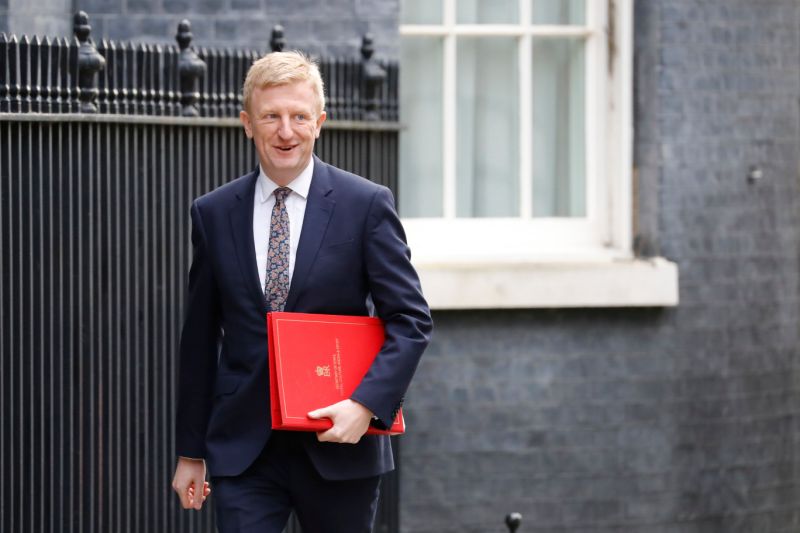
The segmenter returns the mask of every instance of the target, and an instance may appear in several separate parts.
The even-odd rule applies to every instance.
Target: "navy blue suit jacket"
[[[267,359],[266,310],[253,244],[253,206],[258,169],[198,198],[191,207],[193,258],[189,276],[188,301],[181,338],[176,439],[176,452],[179,456],[205,458],[211,476],[239,475],[256,459],[271,434]],[[285,311],[368,316],[368,295],[385,326],[385,344],[352,398],[368,407],[386,427],[392,422],[430,336],[432,325],[429,309],[423,297],[390,190],[325,163],[316,158],[288,299]],[[314,433],[303,433],[300,438],[318,472],[327,479],[352,479],[385,473],[394,467],[388,436],[365,436],[355,445],[318,442]]]

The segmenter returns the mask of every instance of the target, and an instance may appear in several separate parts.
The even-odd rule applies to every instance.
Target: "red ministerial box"
[[[314,420],[308,417],[307,413],[350,397],[367,372],[384,341],[384,329],[381,320],[373,317],[276,312],[267,313],[272,430],[323,431],[331,427],[331,421],[327,419]],[[370,426],[366,434],[396,435],[405,432],[405,424],[401,408],[390,430],[383,430]]]

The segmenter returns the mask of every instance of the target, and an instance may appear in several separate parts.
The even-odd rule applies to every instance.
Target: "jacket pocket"
[[[321,248],[319,252],[319,256],[323,256],[331,254],[335,254],[343,252],[352,251],[355,246],[357,241],[353,239],[343,241],[334,243],[326,245]]]
[[[237,375],[224,374],[217,376],[214,392],[214,398],[226,395],[233,394],[238,388],[242,380],[242,377]]]

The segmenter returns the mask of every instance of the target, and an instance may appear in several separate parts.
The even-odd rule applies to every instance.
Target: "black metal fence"
[[[176,354],[190,253],[188,209],[191,199],[255,167],[257,156],[238,125],[239,89],[248,65],[261,51],[198,49],[193,57],[188,43],[169,47],[103,41],[93,50],[85,18],[75,17],[79,40],[0,37],[0,375],[0,531],[96,532],[213,531],[212,512],[182,512],[169,488],[174,460],[173,428]],[[361,59],[320,59],[329,95],[329,118],[316,149],[322,159],[395,188],[397,172],[397,64],[371,60],[368,39]],[[386,478],[376,531],[397,531],[397,475]],[[100,64],[103,57],[103,70],[84,71],[88,61]],[[185,40],[189,25],[182,25],[178,38]],[[272,46],[281,46],[280,32],[275,32]]]
[[[241,107],[241,86],[250,64],[269,50],[191,48],[192,36],[188,21],[180,23],[176,36],[177,46],[102,40],[95,46],[90,37],[88,19],[84,14],[77,14],[75,22],[75,38],[67,38],[0,36],[0,112],[23,113],[92,113],[163,116],[222,117],[237,118]],[[328,118],[334,121],[382,121],[396,123],[398,119],[398,66],[396,62],[380,61],[373,57],[372,36],[364,35],[360,58],[318,58],[326,90]],[[273,50],[284,48],[283,29],[277,25],[272,31]]]

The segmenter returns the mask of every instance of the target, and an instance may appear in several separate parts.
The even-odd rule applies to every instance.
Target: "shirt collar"
[[[308,164],[298,176],[287,185],[293,192],[301,196],[302,198],[307,199],[313,174],[314,158],[311,157]],[[260,199],[261,203],[266,202],[273,193],[279,186],[268,177],[261,166],[259,164],[260,172],[258,179],[258,184],[260,191]]]

